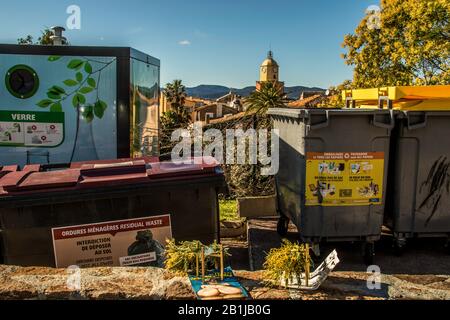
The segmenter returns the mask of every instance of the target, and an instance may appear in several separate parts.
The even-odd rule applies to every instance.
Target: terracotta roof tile
[[[299,100],[288,103],[288,105],[287,106],[291,108],[299,108],[310,107],[315,105],[321,101],[324,97],[324,95],[319,94],[309,97],[302,100]]]

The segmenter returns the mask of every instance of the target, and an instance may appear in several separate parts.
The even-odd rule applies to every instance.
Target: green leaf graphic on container
[[[96,102],[94,106],[94,113],[97,118],[103,118],[105,110],[107,109],[107,104],[104,102],[99,100],[99,101]]]
[[[79,83],[79,82],[72,79],[68,79],[63,82],[66,86],[73,87],[78,85]]]
[[[77,70],[81,69],[81,67],[86,63],[82,60],[74,59],[75,60],[71,60],[67,66],[70,69]]]
[[[81,72],[77,72],[76,75],[76,80],[78,84],[82,82],[83,80],[83,74]]]
[[[91,74],[92,74],[93,69],[92,68],[91,64],[89,62],[85,62],[84,65],[84,69],[86,73]]]
[[[47,59],[52,62],[55,61],[59,60],[61,57],[59,56],[51,56]]]
[[[96,81],[92,78],[88,78],[87,80],[87,84],[93,88],[96,88]]]
[[[52,104],[50,108],[50,111],[53,112],[61,112],[63,111],[62,106],[63,105],[59,102]]]
[[[116,59],[113,59],[108,62],[95,61],[95,64],[102,64],[98,69],[94,68],[92,63],[94,61],[87,58],[81,59],[77,58],[69,61],[66,65],[67,69],[75,71],[73,78],[63,80],[61,85],[53,85],[47,91],[47,99],[40,100],[36,105],[42,108],[49,108],[49,112],[63,112],[63,104],[66,100],[71,101],[72,105],[87,123],[91,123],[95,118],[102,119],[108,106],[106,102],[102,101],[99,97],[99,85],[101,81],[101,76],[103,71],[115,62]],[[62,56],[50,56],[48,59],[49,62],[57,62],[61,60]],[[89,97],[95,97],[94,101],[90,101]]]
[[[46,108],[50,106],[53,102],[54,101],[47,99],[43,99],[45,100],[41,100],[37,105],[42,108]]]
[[[79,108],[80,107],[86,103],[86,99],[84,95],[80,93],[78,93],[73,96],[72,103],[75,108]]]
[[[81,88],[79,92],[83,94],[87,94],[93,91],[94,89],[91,87],[85,87]]]
[[[91,105],[86,105],[82,110],[82,114],[84,119],[89,123],[93,121],[94,117],[94,107]]]

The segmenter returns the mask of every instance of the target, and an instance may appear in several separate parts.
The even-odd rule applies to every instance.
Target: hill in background
[[[190,96],[197,97],[214,100],[227,94],[230,92],[230,89],[237,94],[245,97],[250,95],[256,89],[255,86],[246,87],[241,89],[229,88],[224,86],[214,85],[201,85],[191,88],[186,88],[187,95]],[[303,91],[325,91],[324,89],[315,87],[295,86],[291,87],[286,87],[285,91],[289,99],[297,100]]]

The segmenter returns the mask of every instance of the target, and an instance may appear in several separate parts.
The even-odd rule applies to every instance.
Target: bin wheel
[[[447,240],[445,247],[447,254],[449,254],[450,256],[450,240]]]
[[[368,243],[364,243],[364,263],[368,266],[372,265],[374,264],[375,248],[375,244],[370,242],[366,242]]]
[[[280,216],[277,226],[277,232],[281,237],[285,237],[288,233],[288,229],[289,223],[290,222],[288,218],[282,215],[283,216]]]
[[[404,241],[395,240],[394,245],[394,253],[397,257],[401,257],[404,254],[405,250],[405,245]]]

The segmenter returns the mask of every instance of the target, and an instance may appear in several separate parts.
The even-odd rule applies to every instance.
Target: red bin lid
[[[27,166],[21,171],[14,170],[6,171],[0,171],[6,173],[0,177],[0,196],[30,193],[68,190],[83,190],[95,188],[123,185],[149,184],[163,180],[194,179],[200,177],[218,175],[219,162],[212,158],[195,158],[185,163],[165,162],[156,162],[154,158],[141,158],[139,159],[123,159],[107,161],[92,161],[72,164],[69,169],[54,171],[40,172],[40,165]]]

